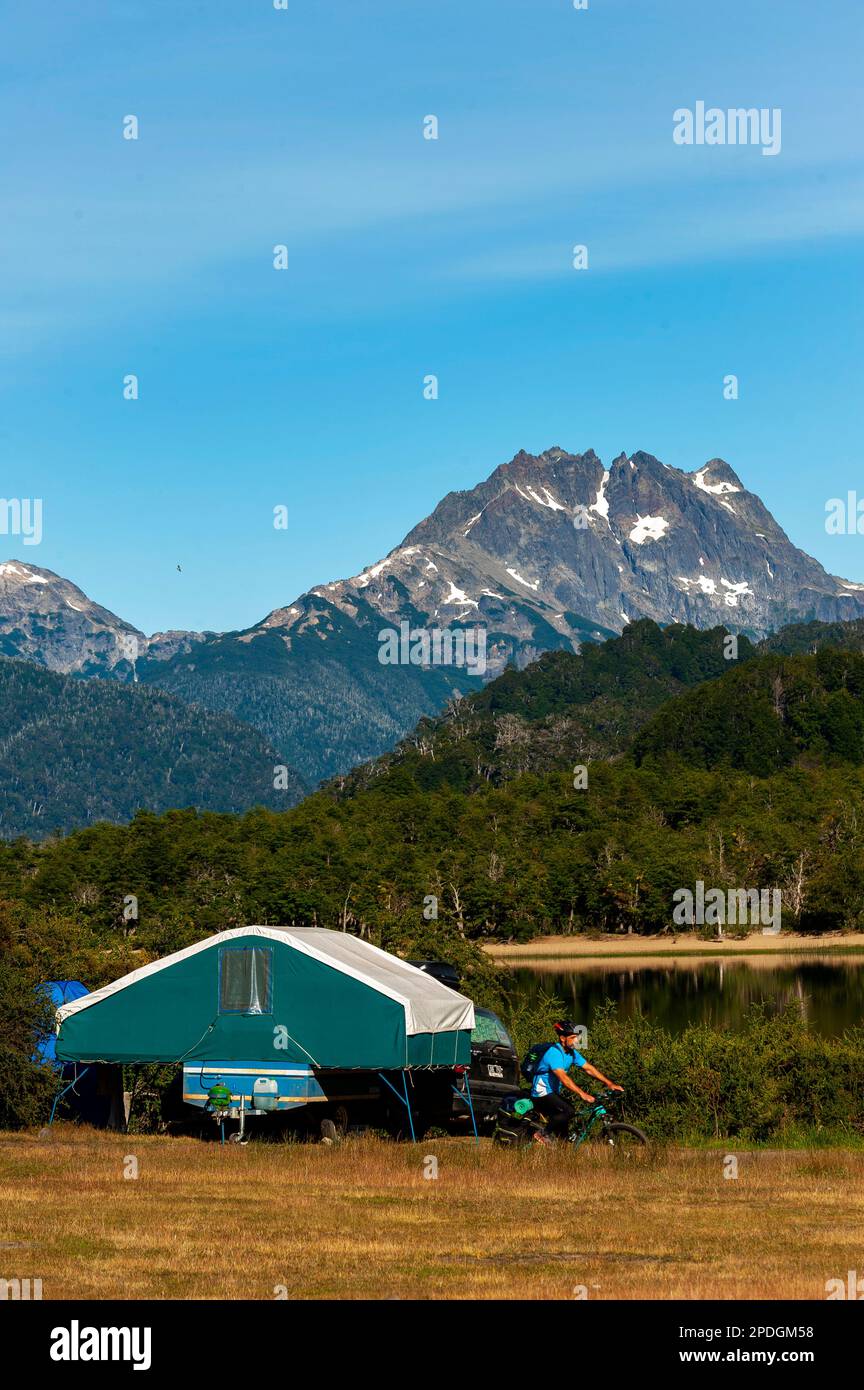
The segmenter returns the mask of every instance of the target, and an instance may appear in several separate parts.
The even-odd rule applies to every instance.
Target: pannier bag
[[[545,1122],[535,1109],[531,1100],[523,1094],[515,1094],[504,1098],[498,1110],[493,1137],[494,1141],[503,1145],[523,1145],[535,1141],[550,1142],[544,1132]]]

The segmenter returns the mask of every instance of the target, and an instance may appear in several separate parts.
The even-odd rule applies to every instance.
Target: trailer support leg
[[[403,1094],[400,1094],[388,1079],[382,1072],[378,1073],[379,1079],[383,1081],[398,1099],[405,1107],[407,1111],[412,1142],[416,1142],[416,1137],[412,1112],[410,1102],[408,1095],[407,1075],[404,1069],[401,1073],[402,1078]]]
[[[88,1065],[79,1075],[77,1072],[73,1080],[60,1090],[55,1097],[52,1107],[48,1123],[49,1127],[53,1122],[57,1106],[65,1094],[75,1086],[86,1074],[89,1069]]]
[[[464,1093],[454,1086],[450,1087],[459,1099],[467,1102],[471,1119],[475,1142],[479,1145],[479,1137],[476,1120],[470,1088],[470,1079],[467,1071],[464,1075],[465,1087]]]

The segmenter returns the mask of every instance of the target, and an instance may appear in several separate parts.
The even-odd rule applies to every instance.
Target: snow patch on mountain
[[[684,576],[677,576],[679,581],[688,587],[694,583],[703,594],[714,596],[717,591],[717,586],[716,581],[705,575],[698,575],[695,580]]]
[[[727,606],[733,607],[737,606],[739,596],[745,595],[754,596],[752,590],[749,586],[746,581],[738,583],[733,583],[721,577],[720,583],[728,590],[724,597],[724,601]]]
[[[551,495],[548,488],[544,486],[542,490],[545,494],[546,500],[538,496],[534,489],[528,487],[528,492],[531,498],[542,506],[546,507],[554,511],[558,510],[565,511],[565,507]]]
[[[22,583],[29,583],[45,585],[49,583],[47,579],[34,573],[24,566],[14,561],[8,561],[0,564],[0,576],[15,579]]]
[[[669,522],[661,516],[641,516],[637,515],[636,524],[629,533],[629,539],[636,544],[642,545],[647,540],[660,540],[668,528]]]
[[[539,582],[532,582],[527,580],[522,576],[513,568],[507,567],[507,573],[518,582],[535,591],[539,590]]]
[[[595,502],[591,504],[588,510],[595,512],[603,518],[609,525],[609,504],[605,494],[609,480],[610,474],[608,470],[604,470],[599,489],[596,496]]]
[[[454,603],[465,606],[471,606],[478,607],[478,603],[474,600],[467,597],[464,591],[460,589],[450,580],[450,591],[443,601],[445,605],[447,604]]]
[[[690,475],[695,486],[706,493],[718,496],[722,494],[741,492],[740,488],[726,481],[714,484],[706,482],[706,477],[708,470],[707,466]]]

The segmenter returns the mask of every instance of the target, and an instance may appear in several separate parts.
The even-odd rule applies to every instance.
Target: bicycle
[[[596,1139],[608,1145],[626,1157],[631,1151],[647,1146],[648,1140],[643,1131],[637,1127],[611,1117],[609,1113],[622,1104],[624,1097],[620,1091],[605,1090],[597,1093],[592,1104],[583,1112],[575,1114],[566,1142],[578,1147],[587,1140],[598,1123],[600,1127]]]
[[[534,1110],[532,1103],[524,1094],[508,1097],[499,1109],[493,1138],[497,1144],[520,1147],[538,1142],[542,1144],[568,1143],[577,1148],[590,1137],[609,1145],[624,1157],[635,1150],[645,1147],[648,1142],[646,1135],[637,1127],[613,1118],[611,1113],[623,1100],[622,1093],[604,1089],[596,1095],[593,1103],[581,1112],[575,1112],[568,1135],[560,1140],[553,1140],[545,1133],[546,1123],[542,1116]]]

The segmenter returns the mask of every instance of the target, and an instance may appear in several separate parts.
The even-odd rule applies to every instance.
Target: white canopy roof
[[[282,928],[247,926],[216,934],[159,960],[144,966],[93,992],[59,1007],[57,1011],[57,1027],[70,1016],[110,996],[199,952],[240,937],[258,936],[284,944],[352,977],[404,1005],[407,1035],[474,1029],[474,1010],[472,1002],[425,972],[355,936],[324,928]]]

